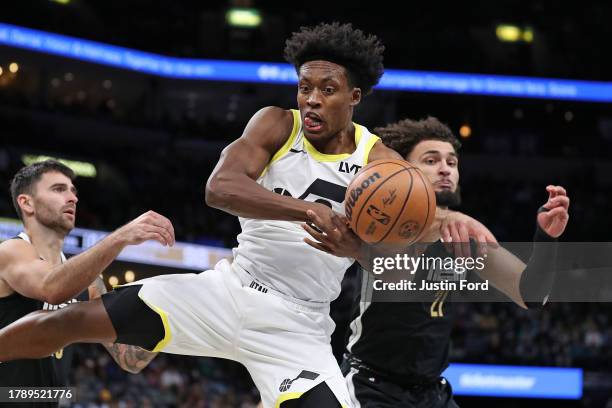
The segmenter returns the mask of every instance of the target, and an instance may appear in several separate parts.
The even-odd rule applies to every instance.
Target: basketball
[[[408,245],[417,241],[429,227],[435,216],[436,204],[434,189],[424,174],[417,168],[412,166],[406,161],[391,159],[372,161],[360,171],[347,188],[345,199],[345,212],[353,231],[365,242],[369,244],[378,244],[382,243]]]

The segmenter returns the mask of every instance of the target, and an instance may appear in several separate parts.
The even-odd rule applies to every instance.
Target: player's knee
[[[102,296],[102,300],[116,333],[117,337],[115,342],[118,343],[138,346],[148,350],[153,350],[161,340],[165,339],[166,333],[161,317],[142,300],[138,295],[141,285],[135,285],[117,289]]]

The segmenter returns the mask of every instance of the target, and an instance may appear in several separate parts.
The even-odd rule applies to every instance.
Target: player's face
[[[41,178],[35,186],[32,198],[33,202],[34,215],[37,221],[48,228],[66,234],[74,228],[76,213],[76,205],[78,201],[76,189],[70,179],[61,173],[57,172],[46,172]]]
[[[321,140],[332,137],[342,130],[347,128],[352,121],[353,107],[359,103],[361,95],[360,89],[350,86],[345,68],[335,63],[320,60],[307,62],[300,67],[297,99],[305,136],[310,140]]]
[[[417,144],[407,158],[410,163],[418,167],[429,179],[433,185],[436,193],[444,191],[455,192],[459,182],[458,157],[453,147],[450,143],[436,140],[425,140]]]

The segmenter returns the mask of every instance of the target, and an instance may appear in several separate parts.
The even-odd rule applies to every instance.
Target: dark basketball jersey
[[[71,346],[55,352],[52,356],[41,359],[30,359],[5,362],[0,364],[0,387],[63,387],[68,385],[68,375],[71,364],[73,351]],[[16,292],[6,297],[0,297],[0,329],[5,327],[22,317],[32,312],[40,310],[55,310],[77,301],[76,298],[62,305],[50,305],[39,300],[28,298]],[[58,403],[35,403],[31,404],[21,403],[11,403],[10,407],[32,407],[36,408],[47,407],[56,407]],[[77,297],[79,301],[88,299],[87,290]]]
[[[408,295],[404,301],[385,302],[371,298],[368,294],[376,276],[361,270],[358,276],[361,288],[353,304],[353,317],[348,334],[347,350],[353,358],[380,374],[396,380],[400,383],[417,383],[435,381],[447,367],[449,350],[450,335],[453,322],[452,303],[448,302],[452,293],[448,291],[432,291],[428,301],[410,301]],[[422,269],[416,272],[414,281],[419,288],[423,279],[429,282],[452,281],[467,278],[453,270],[437,269],[433,266],[428,270]],[[447,258],[451,256],[439,241],[426,250],[424,256]]]

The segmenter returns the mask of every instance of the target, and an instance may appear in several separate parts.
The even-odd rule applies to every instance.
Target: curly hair
[[[418,143],[425,140],[438,140],[450,143],[457,153],[461,147],[461,143],[448,126],[442,123],[435,117],[428,116],[427,118],[416,121],[409,119],[405,119],[388,125],[384,127],[375,128],[374,133],[378,135],[386,146],[396,151],[404,157],[407,157]]]
[[[318,60],[323,60],[332,62],[342,66],[347,70],[350,84],[362,89],[363,95],[369,94],[374,86],[378,83],[384,71],[383,60],[384,47],[378,38],[373,35],[368,35],[358,29],[354,29],[350,23],[346,24],[335,23],[322,23],[314,27],[302,27],[287,40],[284,52],[285,59],[293,65],[299,71],[300,66],[309,61]]]

